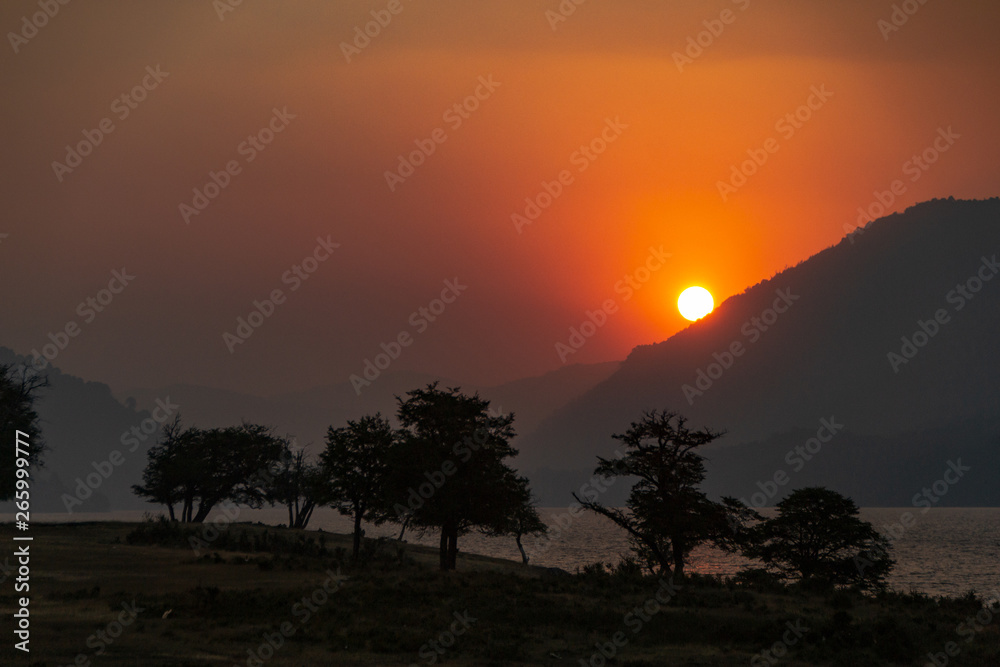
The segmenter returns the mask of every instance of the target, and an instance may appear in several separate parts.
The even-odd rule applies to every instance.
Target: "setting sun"
[[[687,289],[682,292],[678,300],[678,309],[684,318],[693,321],[700,319],[710,313],[714,307],[714,300],[710,292],[702,287],[695,286]]]

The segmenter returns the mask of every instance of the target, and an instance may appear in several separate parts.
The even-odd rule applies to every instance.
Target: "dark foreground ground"
[[[14,571],[2,582],[1,665],[223,665],[264,666],[357,665],[762,665],[1000,665],[1000,611],[975,598],[934,600],[918,595],[891,594],[874,600],[845,592],[828,594],[776,588],[764,583],[740,585],[699,578],[674,587],[653,577],[593,571],[571,576],[478,556],[460,556],[457,573],[437,572],[435,551],[417,546],[367,542],[365,565],[350,565],[348,536],[241,524],[231,525],[197,555],[180,527],[160,524],[93,523],[31,526],[30,655],[13,649]],[[0,526],[0,562],[14,563],[11,525]]]

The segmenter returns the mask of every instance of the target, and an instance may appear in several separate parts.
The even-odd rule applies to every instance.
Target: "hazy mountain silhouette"
[[[531,431],[547,416],[608,377],[619,367],[618,361],[598,364],[574,364],[537,377],[521,379],[492,387],[481,387],[436,376],[413,372],[387,372],[358,395],[348,381],[267,397],[262,397],[193,385],[175,385],[163,388],[131,390],[121,397],[135,397],[139,407],[152,407],[156,399],[169,394],[174,401],[182,405],[181,412],[185,423],[207,428],[235,424],[245,419],[277,427],[280,432],[295,435],[301,445],[312,444],[311,450],[319,452],[328,426],[343,426],[346,421],[379,411],[394,421],[397,404],[395,397],[439,379],[444,386],[460,386],[467,392],[479,391],[495,408],[516,414],[515,427],[520,434]]]
[[[995,258],[1000,260],[1000,201],[932,200],[876,221],[832,247],[726,300],[713,313],[661,343],[636,347],[614,375],[551,416],[521,441],[520,468],[531,475],[543,504],[568,504],[570,491],[592,472],[596,455],[614,451],[610,433],[620,433],[647,408],[668,408],[687,416],[695,428],[704,425],[729,431],[711,455],[708,488],[716,493],[749,494],[781,468],[792,478],[778,496],[805,484],[827,484],[850,493],[860,504],[908,504],[913,495],[940,478],[952,458],[974,467],[939,504],[991,505],[1000,503],[996,490],[990,486],[1000,475],[1000,400],[1000,351],[995,340],[1000,327],[1000,277],[993,278]],[[822,418],[832,418],[845,427],[798,474],[782,459],[789,448],[815,435]],[[890,364],[888,353],[902,354],[902,337],[912,338],[941,308],[948,318],[925,343],[906,363]],[[970,299],[953,290],[980,272],[990,278]],[[777,302],[787,312],[765,315],[766,331],[753,322]],[[743,353],[731,360],[725,355],[736,341],[742,344]],[[685,394],[684,384],[703,392]],[[699,370],[716,378],[705,377],[698,386]]]
[[[270,397],[263,397],[194,385],[182,385],[129,391],[116,398],[107,385],[78,378],[50,366],[46,371],[51,384],[41,392],[38,404],[46,446],[45,467],[37,472],[32,491],[32,509],[38,513],[67,511],[64,494],[78,498],[82,503],[71,505],[74,513],[148,508],[131,493],[131,485],[140,482],[149,446],[154,443],[158,432],[142,433],[143,421],[166,412],[157,406],[169,404],[171,413],[180,413],[185,424],[208,428],[238,424],[245,420],[275,426],[279,432],[291,434],[315,453],[321,450],[328,425],[342,426],[348,420],[379,411],[394,420],[397,396],[438,379],[448,386],[461,384],[448,379],[412,372],[387,373],[357,396],[349,381]],[[589,365],[575,364],[541,376],[485,388],[462,384],[469,392],[479,390],[496,407],[516,413],[520,432],[530,430],[549,414],[611,375],[619,367],[617,362]],[[30,360],[0,346],[0,363],[23,364]],[[108,466],[109,456],[116,450],[121,453],[121,464]],[[77,488],[86,484],[89,474],[93,483],[90,496]],[[0,512],[13,512],[12,503],[0,504]],[[130,432],[139,427],[138,438]],[[112,471],[105,478],[100,471]]]
[[[610,434],[622,432],[648,408],[668,408],[689,417],[692,425],[729,430],[710,454],[708,492],[749,498],[781,470],[790,478],[777,497],[799,486],[825,484],[850,495],[862,505],[909,505],[913,496],[942,477],[951,460],[971,468],[940,500],[939,505],[1000,505],[995,479],[1000,478],[1000,403],[998,396],[1000,357],[995,340],[1000,327],[1000,279],[993,280],[994,256],[1000,257],[1000,199],[984,201],[935,200],[873,222],[860,232],[722,303],[715,312],[663,342],[636,347],[624,362],[574,366],[493,387],[480,387],[420,373],[387,372],[358,396],[348,381],[269,397],[188,385],[130,391],[115,398],[105,384],[88,382],[53,369],[38,406],[49,450],[32,494],[35,512],[66,511],[62,496],[73,492],[117,449],[125,460],[75,512],[144,507],[128,490],[139,481],[152,436],[129,451],[121,439],[147,419],[159,400],[175,404],[187,424],[207,428],[249,421],[271,425],[319,451],[327,426],[379,411],[393,417],[396,396],[435,380],[480,392],[497,407],[516,413],[518,468],[529,474],[542,505],[563,505],[593,469],[596,455],[614,451]],[[911,338],[942,309],[947,318],[909,360],[890,363],[888,353],[903,354],[901,337]],[[823,418],[844,426],[800,467],[793,449],[815,436]],[[979,272],[991,279],[966,297],[953,290]],[[0,347],[0,362],[23,363],[12,351]],[[621,500],[623,488],[615,488],[605,501]],[[729,359],[734,342],[742,344],[742,353]],[[776,305],[786,312],[766,312]]]
[[[143,434],[141,428],[143,421],[151,417],[150,413],[130,408],[115,399],[108,385],[83,380],[50,366],[45,372],[51,385],[40,390],[37,406],[47,451],[43,455],[45,466],[36,472],[31,491],[31,508],[35,513],[66,512],[63,493],[75,497],[81,482],[85,485],[90,474],[93,485],[80,492],[81,504],[72,504],[73,513],[106,511],[110,509],[140,509],[146,506],[131,494],[130,486],[140,481],[148,448],[155,440],[155,435]],[[8,348],[0,347],[0,363],[19,365],[30,362],[30,358],[21,357]],[[121,454],[118,465],[109,461],[109,456],[116,450]],[[13,512],[13,503],[0,504],[0,512]],[[140,428],[140,437],[131,434],[132,427]]]

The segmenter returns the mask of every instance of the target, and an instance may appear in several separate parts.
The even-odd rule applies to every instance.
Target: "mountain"
[[[1000,505],[1000,441],[1000,354],[996,342],[1000,319],[1000,199],[982,201],[933,200],[876,221],[832,247],[726,300],[711,314],[663,342],[636,347],[623,363],[567,366],[541,376],[490,387],[460,386],[490,399],[496,408],[516,413],[518,468],[530,476],[541,505],[568,505],[571,492],[592,475],[596,456],[614,452],[611,434],[622,432],[647,409],[672,409],[688,417],[692,426],[727,430],[728,434],[708,449],[707,491],[771,503],[798,486],[824,484],[849,494],[860,504],[890,506],[927,502],[926,489],[939,505]],[[52,370],[38,405],[47,446],[46,467],[38,472],[31,503],[35,512],[65,512],[68,497],[75,512],[144,508],[129,490],[140,478],[158,423],[178,412],[187,424],[208,427],[251,421],[270,424],[318,452],[327,428],[375,411],[394,416],[397,396],[438,378],[418,373],[386,373],[358,396],[348,381],[269,397],[189,385],[137,390],[115,397],[107,386]],[[621,502],[626,485],[619,484],[606,493],[605,502]],[[12,351],[0,347],[0,363],[25,363]]]
[[[491,387],[479,387],[425,374],[410,372],[388,372],[357,395],[349,381],[266,397],[192,385],[176,385],[162,388],[133,390],[122,396],[124,400],[133,399],[140,407],[151,408],[156,400],[168,396],[181,406],[180,412],[185,423],[205,427],[224,426],[247,420],[275,426],[280,432],[295,435],[299,442],[319,452],[329,425],[343,425],[348,420],[379,411],[391,419],[395,414],[397,403],[395,397],[439,379],[443,386],[460,386],[466,392],[477,391],[491,402],[492,408],[515,413],[518,433],[532,431],[546,416],[610,376],[620,366],[617,362],[570,365],[537,377],[521,379]]]
[[[51,366],[45,371],[50,385],[40,390],[36,404],[46,449],[43,457],[45,466],[35,471],[31,492],[31,508],[34,513],[101,512],[113,509],[141,509],[146,506],[130,492],[131,485],[140,482],[149,446],[153,443],[158,425],[151,412],[136,410],[117,401],[107,385],[66,374]],[[8,348],[0,347],[0,363],[20,366],[30,362],[30,358],[21,357]],[[158,417],[165,417],[168,410],[155,404],[151,406]],[[13,503],[0,503],[0,512],[14,512]]]
[[[1000,505],[992,480],[1000,478],[1000,399],[1000,352],[995,339],[1000,327],[1000,198],[984,201],[933,200],[875,221],[833,246],[725,301],[711,314],[661,343],[636,347],[612,376],[552,415],[521,441],[521,468],[530,475],[543,504],[568,504],[570,491],[591,475],[597,456],[613,453],[612,433],[621,433],[647,409],[672,409],[689,418],[690,426],[727,430],[727,435],[709,448],[708,490],[716,494],[748,495],[781,469],[792,476],[773,503],[797,485],[824,484],[850,491],[860,505],[909,504],[914,494],[941,478],[951,459],[974,465],[939,504]],[[815,456],[798,472],[783,456],[816,436],[826,418],[839,427],[829,440]],[[608,502],[621,501],[621,493],[611,493]]]
[[[294,436],[300,444],[316,452],[320,450],[328,425],[339,425],[368,413],[379,411],[390,417],[395,411],[395,396],[438,379],[427,375],[406,372],[386,373],[370,386],[357,395],[349,382],[313,388],[296,392],[265,397],[194,385],[180,384],[157,388],[132,390],[122,395],[125,400],[134,399],[139,407],[150,408],[156,400],[168,395],[181,406],[180,413],[184,424],[207,428],[227,426],[247,421],[274,426],[279,433]]]
[[[368,413],[380,411],[391,418],[395,413],[395,397],[440,378],[412,372],[387,373],[358,396],[348,382],[268,397],[191,385],[176,385],[155,389],[135,390],[116,399],[108,385],[83,380],[50,366],[45,372],[51,385],[41,391],[37,402],[46,448],[43,467],[36,471],[32,489],[32,510],[37,513],[92,512],[148,508],[130,492],[132,484],[140,483],[149,448],[156,440],[160,425],[180,413],[185,424],[206,427],[233,425],[245,420],[272,425],[318,453],[329,425],[339,425]],[[466,391],[480,391],[496,408],[515,412],[519,429],[530,430],[547,415],[609,376],[619,365],[614,363],[568,366],[544,375],[486,388],[463,385]],[[19,366],[31,360],[0,346],[0,362]],[[13,503],[2,503],[0,512],[14,512]],[[455,383],[442,378],[442,384],[452,387]]]

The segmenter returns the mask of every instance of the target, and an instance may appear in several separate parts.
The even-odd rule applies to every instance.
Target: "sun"
[[[683,317],[692,321],[698,320],[712,312],[714,305],[714,300],[710,292],[704,288],[699,286],[695,286],[686,289],[681,294],[678,300],[678,309]]]

